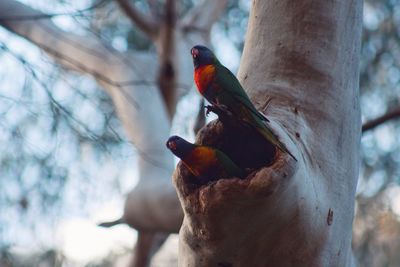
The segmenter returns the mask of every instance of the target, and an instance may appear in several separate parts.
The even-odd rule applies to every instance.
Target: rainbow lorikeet
[[[297,160],[289,151],[286,147],[266,124],[269,120],[261,113],[257,111],[234,74],[228,69],[220,63],[212,51],[205,46],[197,45],[192,48],[191,52],[195,69],[194,72],[194,80],[200,94],[206,98],[213,106],[230,113],[236,118],[255,129],[259,133],[271,143]]]
[[[221,151],[215,148],[193,144],[178,136],[171,136],[166,143],[167,148],[171,150],[172,153],[181,159],[184,164],[191,172],[194,176],[202,178],[217,178],[214,176],[219,176],[223,178],[234,177],[243,178],[245,173],[225,154]]]

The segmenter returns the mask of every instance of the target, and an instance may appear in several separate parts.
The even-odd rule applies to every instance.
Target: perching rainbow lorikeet
[[[187,168],[191,171],[194,176],[204,178],[218,178],[214,176],[220,176],[221,178],[236,177],[243,178],[245,173],[225,154],[221,151],[215,148],[193,144],[178,136],[171,136],[166,143],[167,148],[170,149],[173,154],[180,158]]]
[[[229,111],[234,117],[247,124],[253,127],[265,138],[271,143],[297,160],[266,124],[269,120],[261,113],[257,111],[234,74],[228,69],[220,63],[212,51],[204,46],[197,45],[192,48],[191,52],[195,69],[194,72],[194,80],[200,94],[206,98],[212,105],[222,110]]]

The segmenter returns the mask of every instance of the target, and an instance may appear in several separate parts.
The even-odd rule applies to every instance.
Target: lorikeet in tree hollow
[[[166,143],[167,148],[170,149],[173,154],[180,158],[185,165],[192,173],[195,177],[210,178],[222,178],[235,177],[244,178],[244,172],[225,154],[219,150],[211,147],[193,144],[178,136],[171,136]]]
[[[252,127],[271,143],[283,151],[287,153],[296,160],[295,158],[267,125],[269,121],[263,114],[256,110],[243,88],[235,76],[231,71],[221,64],[211,50],[204,46],[197,45],[192,48],[191,52],[195,69],[194,72],[194,80],[200,94],[206,98],[212,105],[218,108],[230,112],[236,118]]]

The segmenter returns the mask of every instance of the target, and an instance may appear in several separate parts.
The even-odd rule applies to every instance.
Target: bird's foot
[[[210,113],[211,112],[215,113],[216,115],[217,113],[216,114],[216,109],[215,107],[211,105],[208,105],[203,107],[206,109],[206,115],[207,117]]]
[[[217,104],[212,104],[214,105],[209,105],[205,106],[206,112],[206,116],[208,116],[210,112],[212,112],[219,116],[219,117],[224,116],[232,117],[233,115],[228,109],[225,105]]]
[[[207,115],[211,112],[215,113],[218,117],[218,118],[222,123],[227,124],[233,126],[237,125],[237,118],[236,120],[233,114],[227,107],[227,106],[219,104],[214,104],[205,107],[207,111],[206,110],[206,115]]]

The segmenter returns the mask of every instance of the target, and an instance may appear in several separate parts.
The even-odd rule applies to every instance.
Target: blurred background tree
[[[139,178],[137,159],[144,156],[139,144],[133,144],[119,118],[112,98],[107,91],[98,90],[105,78],[92,73],[93,77],[85,76],[61,67],[37,46],[4,29],[0,28],[0,135],[0,189],[0,243],[1,251],[0,266],[60,266],[64,263],[68,266],[113,266],[135,241],[135,233],[122,225],[110,230],[98,229],[95,225],[98,221],[115,219],[122,216],[125,197],[138,182]],[[391,120],[363,133],[360,174],[353,242],[355,254],[361,266],[400,266],[400,226],[399,222],[400,210],[400,131],[398,122]],[[368,0],[364,7],[364,27],[360,82],[362,117],[365,122],[399,109],[400,89],[400,2],[396,0]],[[133,26],[116,1],[26,0],[21,2],[48,15],[33,17],[1,13],[0,24],[7,27],[7,23],[18,21],[33,23],[49,19],[65,31],[95,39],[108,50],[120,53],[139,52],[160,55],[156,42],[137,25]],[[234,71],[238,65],[246,31],[248,12],[251,0],[230,1],[211,30],[211,42],[222,62]],[[177,82],[179,103],[172,124],[172,131],[192,139],[200,99],[191,89],[191,67],[181,72],[188,76]],[[150,0],[130,1],[135,10],[162,19],[166,1]],[[179,19],[194,9],[201,1],[181,0],[176,9]],[[125,94],[125,100],[135,107],[138,100]],[[189,50],[183,48],[179,53],[190,60]],[[133,68],[146,69],[146,64],[133,64]],[[143,82],[142,77],[135,77],[134,84]],[[131,61],[128,56],[121,56],[121,62]],[[153,78],[153,86],[160,86]],[[170,266],[176,266],[172,257]],[[167,244],[176,245],[175,239]],[[145,59],[158,61],[156,57]]]
[[[361,105],[363,120],[368,122],[377,118],[384,117],[388,114],[391,119],[368,130],[364,129],[361,142],[362,146],[361,156],[362,162],[360,173],[356,211],[353,230],[353,245],[355,254],[361,266],[398,266],[400,262],[398,252],[400,248],[399,238],[400,230],[399,218],[400,214],[400,193],[399,189],[400,175],[400,157],[399,142],[400,130],[398,121],[400,108],[400,48],[399,44],[400,32],[400,1],[365,1],[364,10],[364,29],[362,45],[360,85],[361,97]]]

